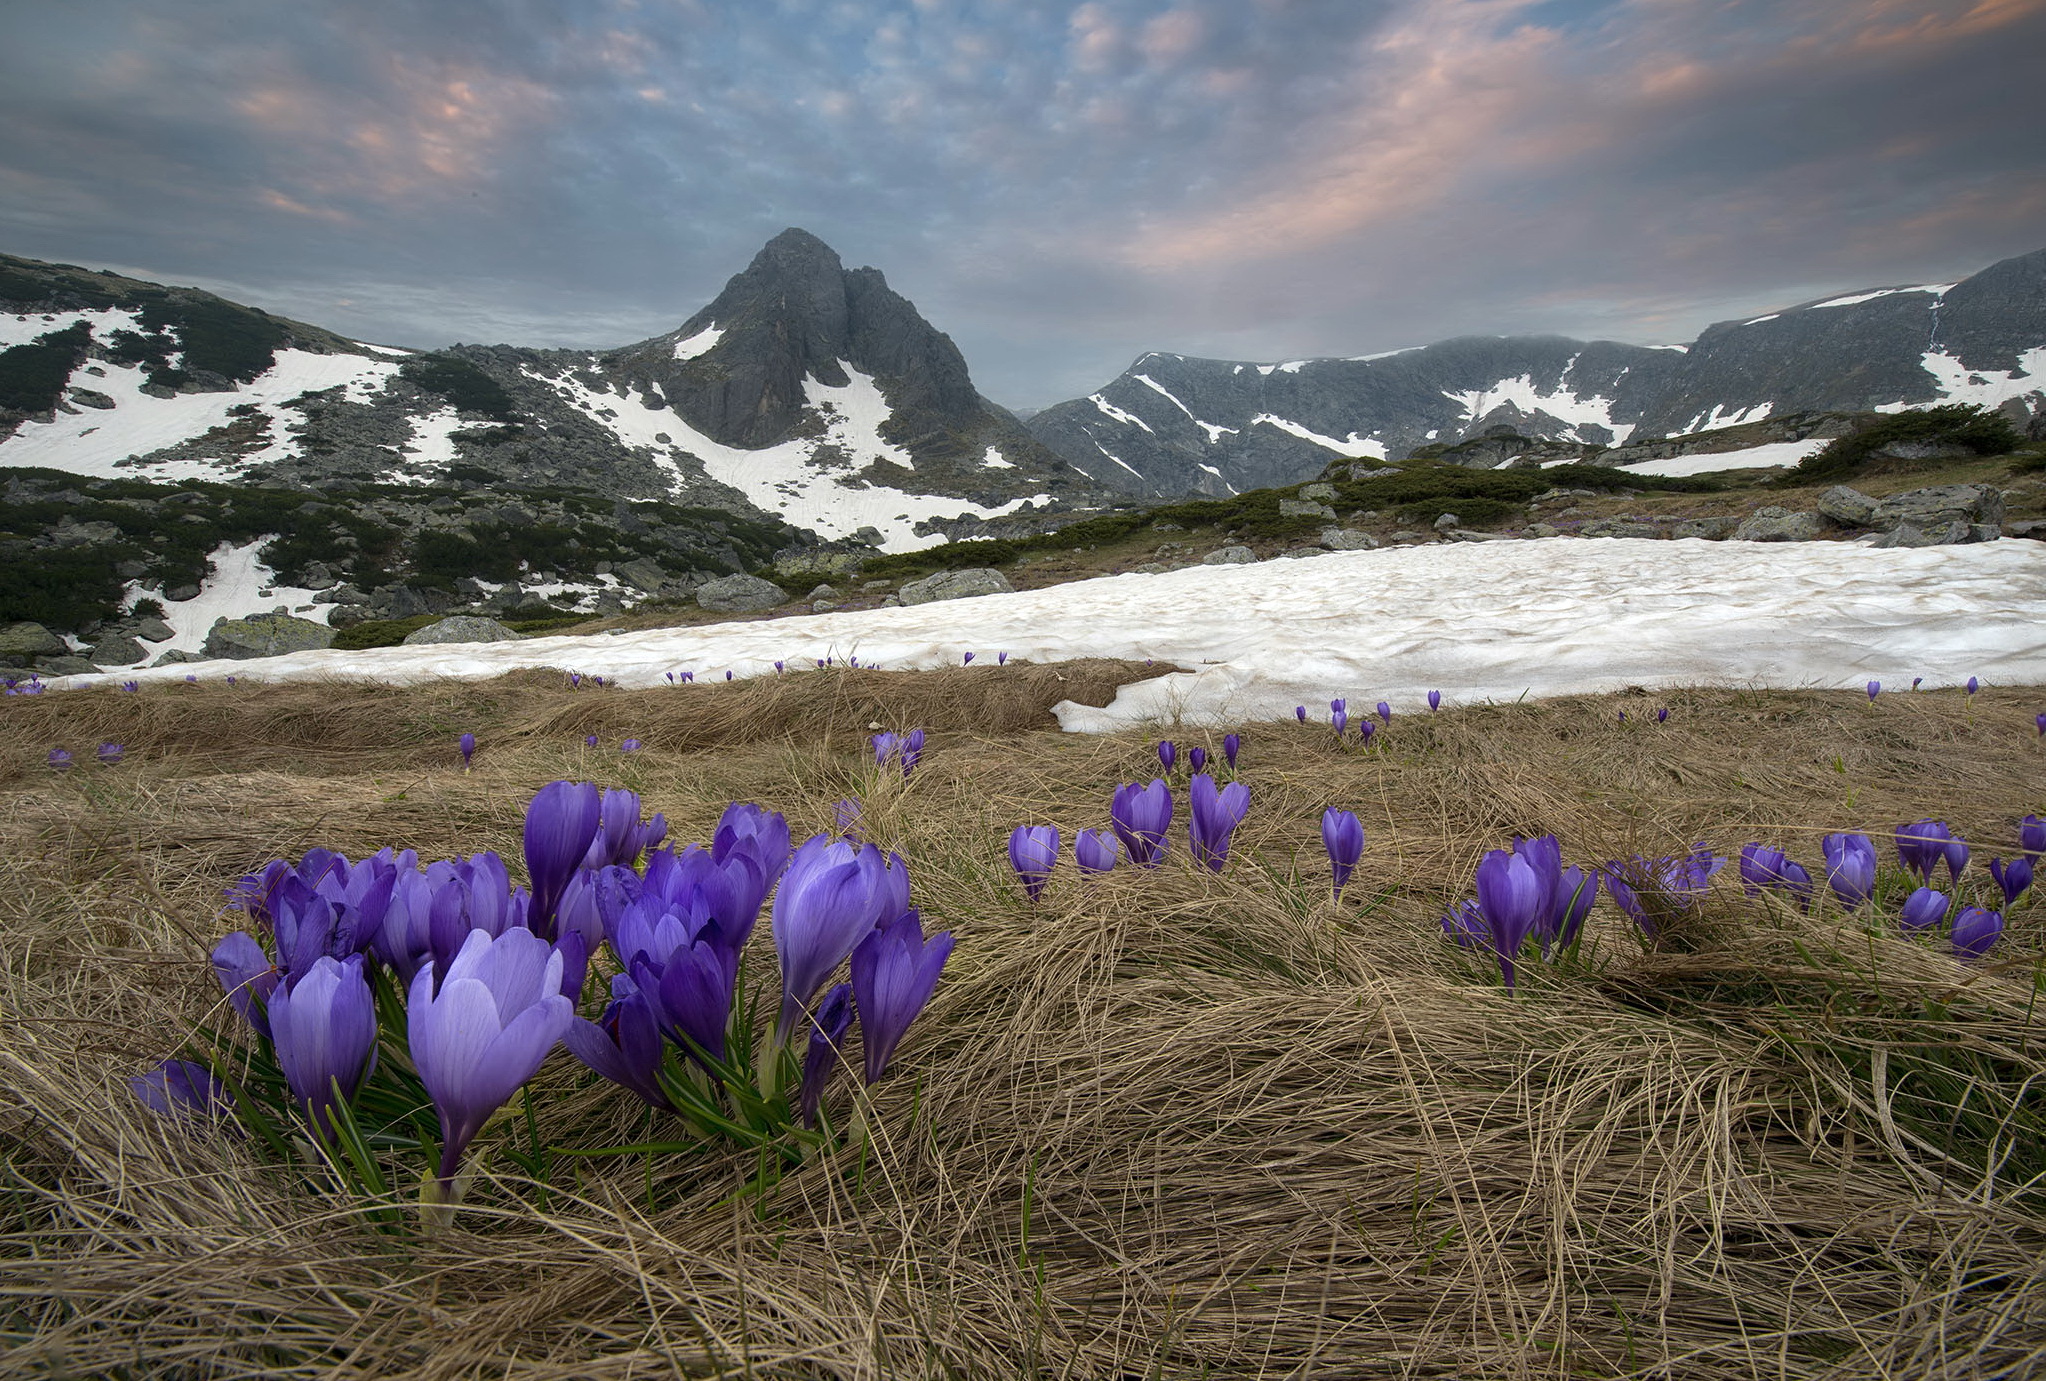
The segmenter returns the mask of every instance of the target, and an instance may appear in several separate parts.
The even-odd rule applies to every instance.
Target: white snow
[[[1090,434],[1089,439],[1100,453],[1114,463],[1140,479],[1143,479],[1142,473],[1114,454],[1108,451]]]
[[[1000,469],[1012,469],[1016,468],[1014,464],[1003,457],[998,447],[991,445],[986,449],[981,464],[983,468]]]
[[[225,542],[210,554],[211,574],[202,581],[200,593],[189,601],[170,601],[159,587],[128,583],[122,608],[131,608],[140,597],[159,599],[165,609],[164,620],[175,631],[172,639],[158,644],[145,644],[153,656],[169,649],[198,654],[215,622],[223,617],[231,620],[274,611],[281,606],[292,615],[325,625],[335,605],[313,603],[314,590],[276,585],[274,573],[259,560],[258,551],[277,535],[267,534],[239,547]],[[117,679],[127,679],[139,673],[137,669],[122,669]]]
[[[1908,293],[1931,293],[1940,298],[1957,283],[1923,285],[1882,289],[1826,300],[1810,304],[1803,310],[1815,310],[1853,305],[1887,296]]]
[[[2019,369],[2012,371],[1970,370],[1959,359],[1943,352],[1926,352],[1921,358],[1922,367],[1934,377],[1942,401],[1994,407],[2008,400],[2046,391],[2046,346],[2029,350],[2019,357]],[[1899,402],[1876,407],[1878,412],[1896,412],[1922,405]]]
[[[1643,462],[1620,467],[1631,473],[1667,477],[1684,477],[1727,470],[1795,465],[1808,456],[1815,454],[1829,443],[1824,439],[1809,438],[1803,441],[1774,443],[1730,451],[1698,454]]]
[[[713,479],[742,491],[752,503],[829,538],[847,537],[869,525],[883,533],[882,551],[911,551],[946,540],[941,532],[918,536],[914,524],[931,518],[1003,516],[1027,502],[1048,502],[1049,494],[1032,495],[989,508],[961,499],[912,493],[856,479],[856,472],[878,460],[913,469],[913,458],[878,434],[891,412],[874,379],[846,366],[848,383],[831,387],[811,378],[805,380],[806,399],[827,424],[821,438],[797,438],[754,451],[725,446],[699,433],[671,409],[649,407],[639,396],[595,391],[568,373],[551,377],[527,365],[526,376],[549,386],[629,446],[644,447],[679,480],[686,478],[679,456],[695,456]],[[813,452],[826,444],[840,449],[850,460],[839,470],[826,470],[812,460]]]
[[[1198,468],[1221,480],[1230,495],[1234,495],[1240,492],[1229,482],[1220,469],[1214,466],[1197,462]]]
[[[430,414],[411,418],[411,437],[402,449],[406,452],[406,461],[383,476],[390,482],[420,484],[429,482],[458,459],[453,434],[465,427],[456,409],[447,405]]]
[[[247,403],[269,418],[273,445],[260,454],[272,456],[300,415],[280,405],[303,394],[343,385],[360,402],[377,393],[399,365],[346,354],[325,355],[295,350],[278,350],[273,368],[235,392],[180,394],[162,399],[143,393],[144,369],[100,363],[101,375],[75,371],[72,386],[89,388],[115,399],[116,407],[105,410],[81,408],[74,414],[59,412],[51,423],[26,422],[0,446],[0,466],[39,466],[82,475],[158,480],[231,478],[258,461],[219,455],[144,467],[118,465],[123,460],[194,439],[233,420],[228,410]]]
[[[1779,319],[1782,313],[1772,313],[1752,319],[1742,323],[1743,326],[1751,326],[1778,319]]]
[[[1690,346],[1686,344],[1670,344],[1666,345],[1654,345],[1645,348],[1674,351],[1680,353],[1688,353]]]
[[[1628,686],[1860,687],[1867,680],[1947,686],[1974,674],[1998,684],[2046,684],[2046,544],[2017,541],[1887,551],[1849,543],[1531,541],[1459,543],[1104,578],[1031,591],[922,605],[588,637],[302,653],[254,662],[219,662],[65,680],[64,685],[234,674],[245,679],[363,678],[402,684],[440,677],[483,678],[530,666],[580,670],[629,687],[661,686],[672,669],[773,675],[773,661],[853,656],[891,670],[956,666],[965,650],[1049,662],[1089,655],[1151,660],[1187,669],[1124,688],[1106,709],[1063,703],[1056,711],[1068,731],[1106,731],[1147,724],[1290,720],[1295,704],[1321,711],[1332,696],[1389,701],[1398,713],[1424,713],[1425,692],[1439,689],[1449,704],[1613,691]]]
[[[31,343],[39,336],[65,329],[83,319],[92,329],[96,340],[104,345],[115,330],[146,332],[133,310],[115,308],[41,313],[19,314],[0,313],[0,349]]]
[[[1297,360],[1280,363],[1276,367],[1279,372],[1296,373],[1311,361],[1305,360]]]
[[[1126,424],[1133,424],[1148,432],[1154,430],[1143,419],[1108,402],[1102,395],[1097,393],[1088,396],[1101,412],[1113,419]]]
[[[1264,423],[1335,452],[1347,458],[1369,457],[1383,460],[1386,454],[1384,444],[1376,439],[1363,437],[1353,432],[1346,440],[1340,440],[1314,432],[1301,424],[1266,413],[1261,413],[1252,418],[1251,425]]]
[[[1235,435],[1240,433],[1240,429],[1228,427],[1210,423],[1196,419],[1195,425],[1200,428],[1206,433],[1209,444],[1214,444],[1224,435]]]
[[[1594,424],[1608,431],[1616,441],[1624,442],[1634,430],[1634,423],[1614,423],[1611,416],[1612,400],[1601,396],[1582,397],[1560,386],[1547,394],[1543,392],[1526,373],[1513,378],[1503,379],[1486,389],[1458,391],[1442,390],[1442,395],[1464,408],[1463,424],[1469,425],[1504,404],[1511,403],[1525,412],[1541,411],[1571,426]],[[1563,371],[1566,378],[1577,359],[1574,355]]]
[[[1190,419],[1198,421],[1182,401],[1161,385],[1147,375],[1139,373],[1133,376],[1139,381],[1151,388],[1169,401]]]
[[[1708,414],[1701,413],[1673,435],[1683,435],[1766,420],[1773,411],[1773,402],[1765,402],[1749,408],[1728,410],[1723,404],[1715,404]]]
[[[1348,358],[1351,362],[1370,362],[1379,360],[1417,351],[1427,347],[1417,346],[1385,351]]]
[[[674,358],[680,362],[695,358],[714,348],[723,335],[723,329],[713,324],[682,340],[677,341],[674,347]]]
[[[409,357],[416,352],[407,349],[383,346],[366,342],[352,342],[359,347],[373,352],[377,354],[392,357]]]

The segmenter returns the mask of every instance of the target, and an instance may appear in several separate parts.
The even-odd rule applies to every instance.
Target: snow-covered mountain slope
[[[1296,704],[1322,715],[1330,697],[1389,702],[1397,714],[1426,713],[1425,693],[1438,689],[1450,705],[1647,686],[1728,685],[1787,688],[1960,683],[1972,675],[1999,684],[2046,682],[2046,545],[2024,541],[1888,550],[1851,544],[1609,541],[1449,544],[1095,579],[1046,589],[905,607],[587,637],[296,654],[259,661],[186,665],[91,680],[237,676],[247,680],[357,677],[402,684],[438,677],[482,678],[533,666],[583,671],[627,687],[657,687],[685,669],[704,680],[763,675],[828,657],[897,670],[958,666],[965,652],[1052,661],[1083,657],[1150,659],[1188,669],[1126,687],[1106,709],[1066,703],[1057,710],[1067,730],[1105,731],[1138,725],[1290,720]]]
[[[1163,495],[1198,492],[1216,495],[1310,478],[1335,457],[1403,457],[1418,448],[1507,428],[1521,435],[1600,445],[1692,433],[1803,412],[1891,410],[1949,402],[2012,407],[2020,414],[2046,411],[2046,250],[1998,263],[1960,282],[1877,288],[1832,297],[1709,328],[1689,345],[1653,347],[1552,337],[1469,337],[1369,356],[1262,364],[1150,353],[1094,394],[1039,411],[1027,424],[1039,439],[1098,482],[1124,491]]]
[[[787,519],[828,539],[866,537],[892,552],[935,543],[962,525],[1102,494],[974,390],[958,350],[872,269],[846,270],[823,242],[794,229],[776,237],[712,304],[674,333],[612,351],[574,352],[477,345],[419,353],[357,343],[197,292],[0,255],[0,466],[36,466],[85,475],[159,480],[236,479],[301,488],[339,479],[413,485],[454,481],[474,489],[581,489],[615,499],[657,499]]]

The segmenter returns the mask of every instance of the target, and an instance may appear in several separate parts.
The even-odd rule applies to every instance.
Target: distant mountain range
[[[1156,353],[1144,355],[1097,393],[1037,411],[1026,424],[1040,441],[1100,484],[1136,495],[1226,494],[1313,478],[1333,456],[1401,458],[1419,448],[1507,428],[1521,435],[1601,445],[1683,434],[1797,412],[1893,410],[1952,401],[2006,407],[2019,417],[2046,408],[2046,249],[1998,263],[1960,282],[1867,289],[1710,327],[1688,346],[1651,347],[1550,336],[1464,337],[1381,355],[1255,363]]]

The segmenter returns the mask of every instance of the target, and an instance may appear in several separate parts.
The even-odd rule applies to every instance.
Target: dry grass
[[[1118,874],[1089,886],[1067,869],[1033,908],[1007,878],[1002,844],[1012,823],[1102,824],[1108,790],[1151,764],[1149,739],[1064,737],[1045,726],[1057,698],[1101,699],[1146,668],[1087,664],[914,674],[835,672],[673,691],[568,693],[546,675],[416,689],[183,687],[9,701],[0,745],[0,1377],[1287,1376],[2024,1377],[2046,1360],[2046,1112],[2046,1064],[2033,1019],[2046,907],[2017,908],[1999,963],[1965,971],[1936,949],[1777,907],[1716,903],[1695,953],[1644,953],[1603,905],[1583,968],[1534,973],[1517,997],[1438,937],[1434,915],[1507,835],[1555,829],[1573,860],[1769,838],[1816,864],[1818,833],[1941,815],[1988,852],[2007,852],[2014,818],[2046,804],[2035,691],[1883,696],[1689,691],[1659,729],[1642,697],[1583,698],[1398,720],[1373,752],[1335,755],[1320,732],[1251,725],[1243,762],[1254,805],[1227,873]],[[252,1150],[140,1114],[120,1082],[219,1006],[203,962],[226,883],[270,857],[321,843],[359,855],[391,842],[436,855],[515,846],[526,793],[566,772],[637,787],[690,839],[736,796],[784,809],[799,835],[826,826],[836,799],[866,791],[870,831],[910,859],[920,905],[961,939],[945,984],[872,1106],[873,1155],[808,1165],[758,1202],[732,1200],[753,1162],[720,1155],[584,1161],[543,1190],[486,1152],[477,1209],[446,1233],[390,1238]],[[637,1140],[647,1127],[635,1104],[558,1057],[543,1074],[543,1134],[562,1147]],[[1357,808],[1371,842],[1348,901],[1330,904],[1314,826],[1327,804]],[[858,752],[868,724],[933,729],[925,767],[906,789],[874,791]],[[127,763],[58,777],[41,764],[54,743],[85,755],[103,737],[128,745]],[[473,774],[455,771],[452,737],[466,727],[484,741]],[[644,753],[585,752],[586,732],[645,739]]]

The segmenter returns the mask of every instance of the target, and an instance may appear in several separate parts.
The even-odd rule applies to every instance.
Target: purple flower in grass
[[[1321,825],[1321,835],[1332,869],[1334,895],[1338,899],[1365,847],[1365,835],[1358,817],[1352,812],[1330,808],[1325,810]]]
[[[122,683],[121,689],[125,692],[139,692],[140,688],[139,681],[134,680],[130,680]],[[2042,716],[2042,720],[2046,720],[2046,716]]]
[[[641,750],[644,746],[641,740],[634,738],[627,738],[622,741],[620,747],[621,753],[633,753]]]
[[[1335,735],[1339,741],[1345,736],[1348,724],[1348,718],[1346,710],[1340,709],[1331,710],[1330,725]]]
[[[644,951],[635,954],[628,967],[633,982],[646,997],[659,1028],[677,1044],[710,1062],[723,1063],[737,976],[738,952],[715,921],[703,914],[700,904],[686,920],[669,917],[656,930],[657,949],[666,941],[677,941],[658,961]]]
[[[837,968],[877,926],[893,921],[907,910],[908,878],[906,864],[879,849],[818,835],[798,847],[774,897],[770,923],[783,974],[782,1005],[776,1033],[777,1043],[786,1047],[810,1003]]]
[[[1387,701],[1379,701],[1375,707],[1376,712],[1383,723],[1389,725],[1392,715],[1392,709]]]
[[[856,842],[861,839],[861,826],[863,806],[860,800],[855,798],[840,800],[835,807],[835,829],[840,836]]]
[[[68,770],[72,765],[73,759],[69,751],[61,748],[54,748],[49,751],[48,762],[50,767],[58,771]]]
[[[377,1027],[372,994],[366,976],[363,956],[356,954],[342,961],[323,954],[295,984],[277,987],[269,998],[268,1015],[277,1060],[290,1089],[322,1138],[330,1132],[329,1114],[336,1098],[350,1100],[371,1065]]]
[[[576,868],[582,864],[600,830],[604,800],[596,785],[562,780],[543,786],[528,805],[523,834],[523,851],[532,892],[528,921],[535,933],[550,941],[555,937],[554,914],[563,889]]]
[[[1969,858],[1969,849],[1965,842],[1956,837],[1944,822],[1925,819],[1911,824],[1897,827],[1895,841],[1900,861],[1908,870],[1917,873],[1928,886],[1933,872],[1943,862],[1947,865],[1951,877],[1957,881]]]
[[[777,659],[774,663],[775,670],[777,674],[783,674],[785,666],[785,661]]]
[[[267,1039],[272,1035],[266,1007],[283,977],[258,942],[246,932],[237,931],[229,934],[216,944],[210,955],[212,968],[230,1003],[255,1032]]]
[[[1033,902],[1039,899],[1056,865],[1060,848],[1059,832],[1054,825],[1017,826],[1009,840],[1009,856],[1012,866],[1023,882],[1028,898]]]
[[[1626,713],[1623,709],[1618,711],[1618,716],[1619,722],[1624,723],[1626,720]]]
[[[1300,723],[1305,724],[1308,717],[1307,710],[1304,705],[1298,705],[1295,710],[1296,718]]]
[[[612,1000],[596,1022],[576,1016],[563,1031],[562,1040],[573,1056],[601,1076],[629,1090],[650,1106],[667,1112],[675,1109],[658,1082],[666,1048],[651,1005],[629,975],[620,973],[611,979]]]
[[[1871,702],[1875,701],[1881,690],[1880,680],[1870,680],[1865,687],[1868,698]]]
[[[631,867],[645,850],[658,846],[666,836],[668,827],[664,815],[657,813],[649,820],[641,821],[641,798],[637,793],[623,789],[607,789],[602,792],[598,828],[580,863],[581,868],[594,869],[614,865]]]
[[[1175,767],[1178,753],[1177,746],[1173,741],[1159,741],[1156,747],[1156,752],[1164,772],[1169,776]]]
[[[2033,865],[2029,859],[2021,855],[2006,865],[1998,858],[1991,858],[1989,869],[1993,880],[2004,896],[2006,908],[2015,904],[2019,896],[2030,887],[2033,877]]]
[[[998,653],[998,665],[1005,665],[1009,655],[1007,651],[1002,651]]]
[[[210,1118],[233,1113],[235,1105],[232,1093],[216,1079],[205,1065],[190,1060],[166,1059],[150,1069],[129,1079],[128,1085],[139,1101],[160,1115],[178,1114]]]
[[[1783,889],[1795,892],[1794,875],[1785,870],[1793,868],[1803,876],[1805,895],[1809,895],[1810,881],[1809,874],[1789,860],[1782,850],[1758,843],[1743,845],[1739,855],[1739,871],[1745,892],[1751,897],[1758,896],[1765,890]]]
[[[1360,740],[1365,746],[1369,746],[1377,727],[1374,723],[1367,719],[1359,723]]]
[[[1431,712],[1439,711],[1442,700],[1442,693],[1438,690],[1430,690],[1427,695],[1428,704]]]
[[[1076,833],[1074,841],[1074,857],[1081,873],[1089,875],[1109,872],[1116,866],[1119,856],[1119,847],[1116,837],[1110,832],[1082,828]]]
[[[1487,927],[1506,988],[1514,989],[1516,981],[1515,961],[1528,938],[1546,915],[1552,896],[1537,868],[1527,858],[1498,849],[1486,853],[1476,872],[1477,907]]]
[[[1245,819],[1250,797],[1250,787],[1240,782],[1233,782],[1225,788],[1218,788],[1212,776],[1201,774],[1192,777],[1189,788],[1190,842],[1194,859],[1214,871],[1220,872],[1225,866],[1233,832]]]
[[[971,651],[965,651],[962,660],[962,665],[970,665],[974,658],[975,654]]]
[[[1164,780],[1154,779],[1147,785],[1126,784],[1118,788],[1111,800],[1110,810],[1111,826],[1132,863],[1146,867],[1155,867],[1164,857],[1166,836],[1172,820],[1173,799]]]
[[[461,757],[465,770],[469,769],[476,747],[476,739],[473,732],[464,732],[458,739],[458,751]]]
[[[2022,854],[2036,864],[2046,859],[2046,821],[2035,815],[2028,814],[2019,821],[2019,847]]]
[[[595,734],[590,734],[585,736],[584,742],[587,749],[596,749],[599,745],[599,737]]]
[[[1187,755],[1190,773],[1199,774],[1205,770],[1208,755],[1205,749],[1199,746],[1194,746],[1189,748]]]
[[[817,1124],[823,1093],[842,1056],[843,1043],[854,1019],[852,984],[843,982],[828,991],[819,1004],[803,1061],[798,1103],[804,1125],[814,1128]]]
[[[470,933],[436,992],[429,969],[422,969],[411,985],[407,1007],[409,1047],[416,1070],[438,1113],[444,1141],[437,1174],[444,1199],[452,1199],[464,1151],[492,1114],[535,1074],[574,1019],[574,1006],[562,993],[562,956],[540,936],[515,927],[494,938],[481,932]]]
[[[955,942],[948,931],[924,938],[919,914],[912,909],[865,937],[851,955],[851,984],[863,1034],[866,1082],[870,1087],[882,1077],[897,1046],[929,1000]]]
[[[1980,683],[1977,677],[1971,675],[1967,680],[1964,688],[1967,695],[1972,696],[1978,692]]]
[[[727,682],[734,680],[734,672],[730,669],[725,669],[724,678]]]
[[[2005,920],[2000,913],[1977,907],[1971,907],[1963,910],[1954,922],[1950,932],[1950,945],[1954,956],[1965,961],[1984,958],[2002,933]]]
[[[1899,921],[1907,932],[1913,932],[1937,925],[1945,916],[1950,905],[1948,896],[1928,887],[1919,887],[1903,903]]]
[[[1825,856],[1828,884],[1843,907],[1851,911],[1867,901],[1872,894],[1877,866],[1877,850],[1867,835],[1855,833],[1827,834],[1822,841],[1822,850]]]
[[[96,749],[96,758],[102,766],[115,766],[122,760],[125,752],[123,745],[112,742],[101,742]]]
[[[2039,736],[2046,737],[2046,711],[2035,716],[2035,722]]]
[[[1656,715],[1656,719],[1659,724],[1667,721],[1670,712],[1667,707],[1657,709]]]
[[[1446,937],[1464,948],[1489,948],[1492,944],[1492,934],[1478,903],[1471,900],[1464,900],[1449,908],[1440,919]]]
[[[1574,865],[1560,872],[1552,903],[1554,942],[1566,948],[1578,939],[1583,924],[1594,904],[1600,887],[1600,873]]]
[[[1233,772],[1236,767],[1241,745],[1241,738],[1239,734],[1231,732],[1223,737],[1223,752],[1227,765]]]

